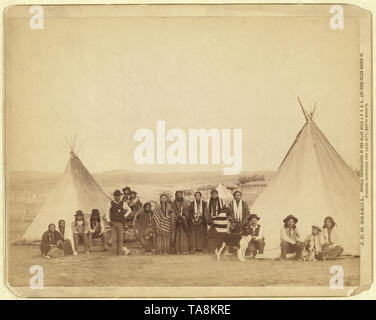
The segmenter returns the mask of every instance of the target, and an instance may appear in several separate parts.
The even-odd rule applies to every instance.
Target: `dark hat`
[[[122,190],[125,194],[125,191],[131,192],[131,188],[127,186],[122,189]]]
[[[322,231],[320,227],[316,225],[312,225],[312,230],[314,228],[318,229],[319,233],[320,232]]]
[[[121,196],[122,194],[123,193],[119,190],[115,190],[113,194],[115,196]]]
[[[286,223],[288,220],[293,219],[296,224],[298,222],[298,218],[296,218],[296,217],[292,215],[288,215],[284,220],[283,218],[283,222]]]
[[[236,193],[240,193],[241,196],[242,194],[242,192],[238,190],[237,190],[233,192],[233,196],[235,196]]]
[[[250,216],[250,220],[254,218],[257,218],[255,219],[260,220],[260,217],[257,216],[257,214],[251,214]]]
[[[75,216],[83,216],[83,214],[82,210],[77,210],[75,214]]]
[[[97,209],[92,209],[92,214],[98,214],[99,216],[99,210]]]
[[[135,191],[130,191],[130,194],[132,194],[132,193],[136,195],[137,195],[137,192]]]

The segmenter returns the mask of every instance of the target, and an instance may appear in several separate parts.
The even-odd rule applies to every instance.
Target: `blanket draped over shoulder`
[[[173,227],[171,221],[171,216],[169,215],[165,216],[160,205],[158,203],[153,210],[152,218],[155,225],[156,230],[157,234],[165,236],[169,236],[170,234],[174,232]]]

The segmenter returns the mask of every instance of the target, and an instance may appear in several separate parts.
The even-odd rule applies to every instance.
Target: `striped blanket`
[[[218,216],[212,217],[213,222],[213,226],[214,226],[217,232],[228,232],[228,220],[226,212],[222,212],[217,215]]]
[[[152,218],[156,227],[158,232],[161,233],[170,233],[172,229],[172,226],[171,217],[167,216],[167,217],[163,214],[162,210],[159,204],[157,204],[154,209],[153,211]]]

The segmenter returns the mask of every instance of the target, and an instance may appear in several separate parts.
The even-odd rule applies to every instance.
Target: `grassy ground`
[[[354,286],[359,284],[359,258],[342,258],[335,261],[302,262],[290,261],[251,260],[241,263],[233,256],[227,261],[216,261],[213,255],[206,254],[184,255],[156,255],[148,256],[141,254],[137,254],[129,256],[114,256],[109,252],[94,252],[90,255],[85,254],[48,260],[41,257],[38,246],[12,246],[8,262],[8,278],[11,286],[28,286],[30,278],[29,268],[33,265],[39,265],[43,267],[45,276],[44,285],[49,286],[153,286],[294,286],[327,286],[329,282],[329,269],[334,264],[340,265],[344,268],[345,286]]]

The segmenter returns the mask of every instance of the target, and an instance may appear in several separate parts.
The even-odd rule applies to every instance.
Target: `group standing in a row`
[[[131,254],[129,250],[124,246],[124,234],[126,226],[135,223],[138,227],[136,231],[138,239],[148,255],[154,252],[158,254],[185,254],[199,252],[212,252],[216,249],[215,236],[219,233],[239,233],[248,244],[248,254],[253,257],[264,252],[265,242],[265,236],[257,215],[251,214],[247,202],[242,199],[242,194],[239,190],[233,193],[234,199],[227,204],[218,195],[217,190],[212,190],[208,201],[204,200],[200,192],[195,192],[193,201],[184,200],[183,191],[176,191],[174,200],[170,201],[167,194],[161,194],[158,202],[152,201],[142,204],[135,191],[131,191],[130,187],[124,187],[123,193],[119,190],[114,190],[113,199],[108,204],[105,212],[100,213],[98,209],[93,209],[88,223],[82,211],[78,209],[71,226],[73,235],[73,247],[69,240],[65,238],[65,220],[59,220],[57,231],[55,224],[50,224],[48,230],[42,235],[41,253],[46,257],[77,254],[79,244],[83,243],[87,255],[91,251],[93,238],[101,238],[103,250],[108,250],[110,241],[115,255]],[[341,254],[343,249],[338,243],[338,238],[335,227],[336,223],[332,217],[325,217],[323,229],[316,225],[312,227],[312,233],[303,239],[297,227],[298,218],[290,214],[283,221],[283,225],[280,232],[281,259],[285,259],[288,254],[295,254],[296,259],[302,259],[303,251],[307,252],[312,259],[325,259],[334,258]]]

